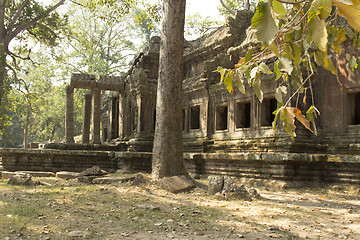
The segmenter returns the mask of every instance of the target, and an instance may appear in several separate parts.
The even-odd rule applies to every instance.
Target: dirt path
[[[349,187],[343,186],[332,187],[286,191],[272,191],[261,188],[257,189],[263,199],[248,201],[219,201],[206,195],[205,191],[201,189],[196,189],[188,193],[173,194],[165,191],[150,183],[140,186],[120,185],[90,185],[80,184],[74,181],[66,181],[55,179],[39,179],[49,182],[52,186],[23,187],[7,185],[5,181],[0,181],[0,239],[157,239],[316,239],[360,239],[360,196],[358,188],[354,188],[348,191]]]

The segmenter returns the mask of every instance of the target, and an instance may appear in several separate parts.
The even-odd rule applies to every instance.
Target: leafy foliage
[[[273,0],[259,2],[255,13],[252,19],[251,27],[255,32],[257,40],[263,43],[262,49],[254,54],[254,50],[250,49],[244,57],[240,59],[233,69],[225,69],[220,67],[216,70],[221,74],[221,80],[226,86],[227,90],[231,93],[235,84],[244,94],[245,90],[242,84],[246,79],[260,102],[264,99],[261,87],[261,74],[273,74],[277,87],[275,91],[275,96],[279,107],[275,112],[274,129],[279,115],[285,129],[293,139],[296,131],[295,119],[316,135],[316,117],[320,114],[314,104],[311,79],[315,70],[315,63],[334,74],[338,74],[336,68],[338,56],[343,50],[341,44],[348,39],[353,39],[353,46],[360,45],[359,39],[360,23],[360,2],[356,0],[314,0],[292,1]],[[304,115],[298,107],[298,100],[295,106],[290,106],[292,98],[304,94],[303,103],[308,106],[306,93],[309,89],[311,93],[311,104]],[[260,57],[265,53],[269,56],[275,58],[272,71]],[[349,68],[354,71],[360,63],[360,59],[352,56],[348,64]],[[288,94],[289,78],[291,86],[296,90],[285,102],[284,97]],[[345,17],[352,29],[348,25],[338,24],[339,15]],[[337,6],[337,10],[332,7]]]

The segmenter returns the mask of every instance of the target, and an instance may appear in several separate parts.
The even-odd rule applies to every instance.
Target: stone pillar
[[[92,143],[95,144],[99,144],[101,143],[100,134],[100,124],[101,118],[100,114],[101,110],[101,90],[97,88],[93,88],[95,89],[92,89]]]
[[[92,98],[92,93],[90,92],[88,92],[84,94],[84,103],[83,118],[82,137],[82,143],[85,144],[89,144],[90,128],[91,119],[92,103],[91,104]]]
[[[74,91],[74,87],[70,86],[66,86],[65,88],[66,94],[66,99],[65,126],[65,142],[68,143],[74,143],[74,99],[73,95]]]

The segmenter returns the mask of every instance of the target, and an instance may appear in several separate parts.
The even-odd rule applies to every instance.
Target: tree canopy
[[[274,113],[275,117],[273,124],[274,129],[279,116],[284,127],[292,138],[296,137],[295,130],[295,119],[315,134],[317,134],[315,119],[319,113],[313,100],[312,79],[317,66],[322,67],[336,75],[339,57],[343,50],[341,44],[347,40],[352,40],[354,47],[360,46],[358,39],[360,28],[360,2],[356,0],[308,0],[292,1],[273,0],[269,1],[260,1],[257,6],[256,11],[252,19],[251,26],[258,40],[263,46],[259,52],[250,49],[245,56],[240,59],[233,69],[225,69],[220,66],[217,70],[221,75],[221,80],[226,86],[229,92],[233,92],[233,87],[237,87],[241,92],[245,91],[244,82],[248,82],[260,102],[264,99],[261,84],[261,75],[266,74],[273,74],[278,84],[275,94],[279,107]],[[311,91],[310,108],[301,110],[297,106],[290,106],[291,99],[307,91]],[[275,58],[273,66],[266,63],[262,57],[265,53]],[[288,90],[288,79],[295,90],[288,99],[284,99]],[[359,63],[360,59],[352,57],[349,63],[352,69],[356,68]],[[342,20],[347,19],[347,23]],[[304,101],[308,101],[305,96]]]

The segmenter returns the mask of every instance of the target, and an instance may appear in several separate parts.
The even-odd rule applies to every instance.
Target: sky
[[[220,15],[219,11],[217,10],[217,6],[221,5],[219,0],[187,0],[187,4],[186,15],[191,15],[197,12],[198,12],[204,17],[210,16],[213,19],[218,20],[222,20],[222,18]]]
[[[218,20],[222,20],[222,18],[220,15],[218,9],[217,11],[217,6],[220,5],[220,0],[187,0],[187,4],[186,15],[191,15],[197,12],[198,12],[204,17],[210,16],[213,19]],[[52,0],[41,0],[43,3],[47,5],[52,3],[54,1]],[[153,1],[155,0],[151,0],[149,1]]]

